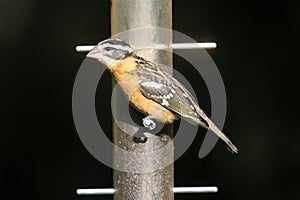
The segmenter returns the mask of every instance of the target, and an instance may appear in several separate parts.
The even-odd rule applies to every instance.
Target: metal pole
[[[174,193],[186,193],[184,194],[191,193],[215,193],[219,190],[218,189],[217,187],[176,187],[172,189]],[[107,188],[103,189],[103,188],[101,189],[78,189],[77,192],[78,195],[108,195],[113,194],[117,192],[117,190],[112,188]]]
[[[157,169],[160,162],[168,160],[173,162],[173,150],[174,148],[172,140],[172,125],[164,129],[159,136],[148,137],[148,140],[144,143],[137,143],[129,132],[134,132],[134,129],[131,129],[132,125],[126,119],[122,119],[121,130],[114,122],[113,133],[114,144],[120,148],[130,152],[139,154],[138,160],[132,160],[128,157],[124,157],[117,151],[115,151],[114,158],[114,166],[126,165],[126,168],[138,171],[145,169],[149,172],[143,173],[139,173],[120,171],[114,170],[114,189],[116,189],[114,196],[114,200],[153,200],[155,199],[174,200],[173,190],[174,178],[173,164]],[[139,28],[150,27],[158,27],[172,29],[172,0],[111,0],[111,31],[112,35],[125,31]],[[146,45],[151,47],[151,44],[165,44],[170,46],[172,43],[172,33],[170,32],[167,36],[161,37],[156,33],[151,34],[142,32],[136,33],[126,34],[119,37],[135,47]],[[152,51],[146,50],[138,54],[155,62],[171,66],[172,62],[172,53],[164,51]],[[166,147],[168,143],[170,148],[166,148],[164,155],[156,154],[150,158],[144,154]],[[134,121],[141,121],[141,115],[132,109],[131,114]],[[117,107],[118,113],[118,99],[113,104]]]
[[[153,45],[148,48],[152,48],[159,49],[157,48],[164,49],[168,49],[168,48],[185,50],[200,49],[204,48],[205,49],[215,49],[217,46],[217,44],[213,42],[207,42],[203,43],[174,43],[169,47],[165,45]],[[92,45],[79,45],[75,47],[75,50],[78,52],[88,52],[94,48],[96,46]]]

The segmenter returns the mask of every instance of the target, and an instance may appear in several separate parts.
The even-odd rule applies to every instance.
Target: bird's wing
[[[202,126],[208,128],[207,122],[201,118],[197,112],[199,108],[191,94],[186,90],[182,84],[181,84],[169,74],[169,71],[164,70],[164,67],[160,69],[160,65],[154,64],[152,62],[150,67],[148,62],[147,65],[141,65],[136,69],[139,76],[140,80],[139,88],[143,95],[150,99],[151,99],[165,107],[181,116],[188,121],[193,124],[197,124]]]
[[[140,80],[139,88],[143,95],[150,99],[151,99],[181,116],[190,123],[200,125],[206,128],[211,130],[226,143],[232,152],[237,153],[238,149],[222,131],[210,120],[204,112],[198,105],[193,97],[184,86],[171,76],[172,75],[158,65],[150,62],[138,66],[136,69],[136,73],[138,73]]]

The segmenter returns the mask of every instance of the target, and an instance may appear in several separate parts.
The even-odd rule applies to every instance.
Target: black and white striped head
[[[119,39],[107,39],[97,44],[94,49],[91,50],[86,56],[97,60],[107,66],[118,60],[121,60],[127,57],[131,54],[133,50],[131,46],[124,41]]]

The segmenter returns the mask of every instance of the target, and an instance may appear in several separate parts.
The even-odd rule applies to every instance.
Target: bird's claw
[[[153,120],[153,116],[148,116],[144,118],[143,119],[143,123],[144,127],[148,128],[150,130],[154,130],[156,128],[156,124]]]

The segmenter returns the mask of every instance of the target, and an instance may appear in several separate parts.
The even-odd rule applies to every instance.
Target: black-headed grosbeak
[[[144,125],[150,129],[154,128],[149,119],[152,118],[164,123],[171,123],[175,120],[181,117],[191,123],[196,124],[211,130],[226,143],[232,152],[237,153],[238,149],[212,121],[208,117],[199,106],[193,97],[179,81],[172,77],[171,73],[170,73],[160,65],[147,60],[135,54],[132,47],[122,40],[116,39],[109,39],[99,43],[86,56],[97,60],[101,63],[105,65],[112,74],[128,98],[130,103],[139,111],[149,116]]]

